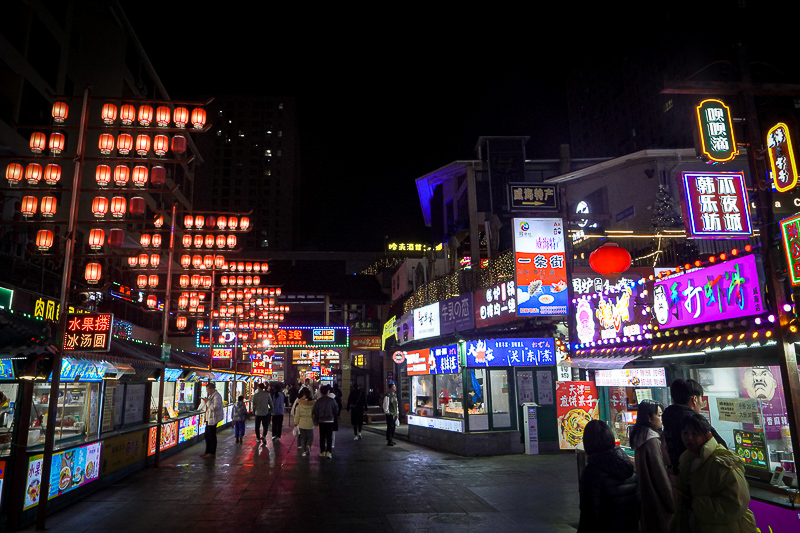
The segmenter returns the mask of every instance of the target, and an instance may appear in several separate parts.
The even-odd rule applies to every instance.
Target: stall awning
[[[620,369],[632,361],[641,356],[639,353],[635,355],[599,357],[576,357],[560,362],[559,366],[568,366],[573,368],[590,369]]]

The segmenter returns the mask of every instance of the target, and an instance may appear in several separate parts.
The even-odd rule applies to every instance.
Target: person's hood
[[[308,406],[316,404],[314,400],[298,399],[298,404]]]
[[[660,434],[652,428],[648,428],[647,430],[637,434],[631,441],[632,448],[637,449],[644,445],[648,441],[652,439],[660,439]]]
[[[615,479],[624,480],[629,479],[634,472],[634,467],[631,460],[620,447],[617,446],[609,450],[587,456],[587,462]]]

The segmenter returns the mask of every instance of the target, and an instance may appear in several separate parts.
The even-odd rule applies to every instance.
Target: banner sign
[[[459,373],[458,356],[458,345],[451,345],[433,348],[429,352],[429,374]]]
[[[425,375],[429,374],[429,349],[421,349],[423,350],[410,351],[406,353],[407,375]]]
[[[439,302],[436,302],[413,310],[413,315],[414,339],[423,339],[432,337],[436,337],[440,335],[440,325]]]
[[[567,275],[565,261],[565,249],[563,221],[559,218],[513,218],[515,262],[515,278],[517,290],[517,299],[516,303],[518,316],[567,315]]]
[[[55,453],[52,457],[48,499],[54,498],[77,488],[97,479],[100,471],[100,459],[101,441],[70,450]],[[43,455],[36,455],[29,458],[25,499],[23,509],[29,509],[39,503],[42,472]]]
[[[88,313],[86,314],[67,314],[66,329],[63,341],[63,351],[96,352],[109,352],[113,323],[113,314],[97,313]]]
[[[598,398],[597,390],[594,382],[584,382],[573,381],[569,382],[558,382],[556,386],[556,405],[557,410],[559,443],[561,449],[574,449],[582,442],[584,428],[589,421],[599,419]]]
[[[466,341],[466,367],[495,367],[555,365],[555,342],[553,338],[504,338]]]
[[[368,350],[379,351],[382,349],[381,344],[381,336],[370,336],[368,337],[352,337],[351,342],[351,349],[356,350]]]
[[[667,382],[664,367],[658,368],[624,369],[602,370],[595,370],[595,384],[598,386],[623,387],[667,387]]]
[[[727,320],[755,315],[764,312],[763,287],[759,280],[759,271],[755,255],[749,255],[655,282],[653,313],[661,329],[693,325],[720,320]]]
[[[684,220],[687,232],[695,238],[748,238],[752,236],[752,231],[749,208],[749,204],[743,172],[682,172],[682,183],[685,195]]]
[[[702,151],[710,160],[720,162],[730,161],[739,153],[735,140],[730,109],[722,101],[714,99],[705,99],[696,109]]]
[[[516,294],[514,281],[507,281],[473,292],[474,312],[474,324],[476,328],[480,328],[504,323],[517,319],[516,310]]]
[[[774,186],[778,192],[785,192],[791,190],[796,186],[798,178],[795,160],[788,127],[785,123],[778,123],[768,131],[767,141]]]
[[[509,208],[512,211],[546,210],[558,210],[559,206],[557,192],[557,187],[554,185],[532,184],[508,183],[510,203]]]
[[[471,330],[475,328],[475,322],[473,314],[473,297],[472,293],[467,293],[454,298],[450,298],[443,301],[439,302],[440,320],[440,335],[444,335],[453,333],[457,331],[461,332]]]
[[[397,335],[395,324],[395,317],[393,317],[384,324],[381,339],[382,342],[381,347],[382,351],[384,348],[385,350],[386,340],[393,337],[397,338],[396,333]]]
[[[310,347],[333,348],[349,348],[349,328],[340,326],[327,326],[325,327],[281,327],[274,331],[274,339],[271,339],[274,346],[303,348]]]

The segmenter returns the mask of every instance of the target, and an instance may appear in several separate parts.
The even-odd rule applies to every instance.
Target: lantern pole
[[[87,86],[84,91],[78,141],[75,161],[68,227],[65,246],[58,324],[55,342],[57,349],[53,359],[52,377],[48,404],[39,498],[36,525],[36,530],[46,530],[47,505],[50,489],[50,480],[58,403],[58,394],[63,355],[63,342],[66,329],[67,303],[73,264],[81,176],[84,161],[88,111],[91,87]]]
[[[156,439],[155,447],[154,468],[159,468],[160,464],[160,453],[163,415],[164,393],[166,362],[163,357],[163,353],[166,342],[168,338],[168,330],[171,295],[171,285],[174,254],[174,241],[176,214],[176,204],[173,203],[171,218],[171,224],[169,242],[169,249],[167,263],[166,292],[162,324],[162,369],[159,381],[159,390],[157,412]]]

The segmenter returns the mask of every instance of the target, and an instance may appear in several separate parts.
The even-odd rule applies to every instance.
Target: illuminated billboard
[[[743,172],[682,172],[682,183],[685,195],[684,210],[684,220],[687,232],[695,238],[748,238],[752,236],[749,205],[744,176]]]
[[[565,258],[565,249],[563,221],[559,218],[514,218],[513,223],[514,251],[515,255],[515,278],[517,290],[516,307],[518,317],[563,315],[567,314],[567,276]]]

